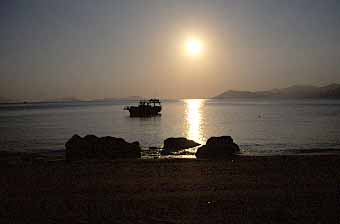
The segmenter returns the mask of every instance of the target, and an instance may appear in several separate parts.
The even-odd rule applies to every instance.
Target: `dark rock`
[[[173,137],[171,138],[167,138],[164,142],[163,150],[161,152],[162,155],[168,155],[174,153],[172,152],[177,152],[181,150],[195,147],[200,145],[200,144],[195,142],[195,141],[187,139],[183,137],[173,138]]]
[[[112,137],[108,136],[100,138],[94,135],[88,135],[83,138],[78,135],[74,135],[73,137],[66,142],[66,159],[69,160],[90,159],[93,158],[110,159],[127,158],[141,158],[141,149],[138,142],[129,143],[124,140],[125,139]]]
[[[222,136],[218,137],[210,137],[207,141],[206,145],[211,145],[228,144],[232,144],[233,142],[233,140],[231,136]]]
[[[228,136],[221,136],[219,137],[213,137],[209,138],[206,144],[198,149],[195,155],[196,155],[197,158],[216,159],[221,159],[228,158],[234,155],[240,150],[238,144],[234,143],[232,137]]]
[[[99,138],[97,136],[93,135],[86,135],[84,138],[87,142],[92,143],[96,143],[94,142],[98,141]]]
[[[162,149],[160,147],[152,146],[150,146],[149,149],[153,150]]]
[[[201,144],[195,142],[195,141],[187,139],[183,137],[179,137],[177,138],[166,138],[168,139],[164,140],[164,144],[163,148],[166,149],[178,150],[190,148],[195,147]]]

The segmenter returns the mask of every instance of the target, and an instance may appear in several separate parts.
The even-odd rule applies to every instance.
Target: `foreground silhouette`
[[[60,161],[40,163],[28,165],[22,164],[0,165],[0,198],[0,223],[7,223],[309,223],[338,223],[339,202],[340,156],[298,156],[252,157],[240,156],[230,160],[187,160],[171,159],[149,160],[82,161],[71,163]]]

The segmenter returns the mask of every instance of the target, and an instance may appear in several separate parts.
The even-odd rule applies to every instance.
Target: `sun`
[[[197,38],[188,38],[185,45],[187,55],[191,57],[196,57],[201,55],[203,51],[203,44],[201,40]]]

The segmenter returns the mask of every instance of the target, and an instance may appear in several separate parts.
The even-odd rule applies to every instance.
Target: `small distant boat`
[[[146,117],[159,116],[160,114],[161,109],[162,109],[160,100],[158,99],[151,99],[149,100],[142,100],[140,101],[138,106],[126,106],[125,105],[124,110],[128,110],[130,113],[130,117]]]

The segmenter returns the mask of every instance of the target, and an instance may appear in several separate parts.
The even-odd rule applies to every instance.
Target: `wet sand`
[[[21,163],[0,163],[0,223],[340,223],[340,156],[320,155],[318,156],[289,156],[255,157],[240,156],[228,161],[213,161],[188,159],[128,160],[104,161],[86,161],[70,163],[63,161],[37,161]]]

